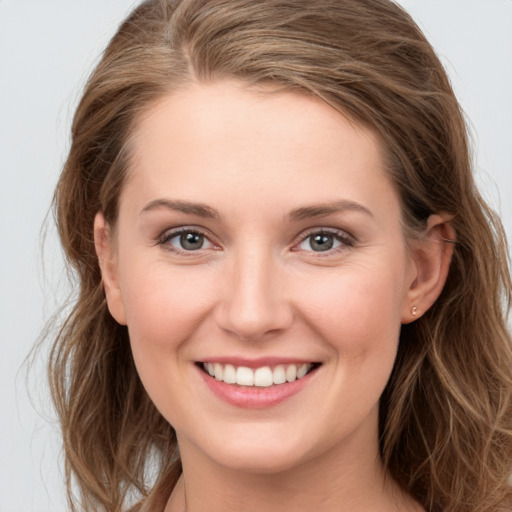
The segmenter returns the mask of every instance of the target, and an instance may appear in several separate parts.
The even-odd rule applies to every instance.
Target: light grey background
[[[68,145],[70,120],[84,81],[107,41],[135,0],[0,0],[0,346],[0,512],[59,512],[67,509],[64,501],[57,426],[51,418],[42,361],[36,361],[30,381],[38,409],[50,417],[45,418],[35,411],[29,400],[22,364],[45,322],[65,293],[58,243],[51,227],[48,232],[44,270],[41,261],[41,228]],[[473,129],[477,178],[487,199],[502,215],[508,235],[512,235],[512,0],[401,0],[430,38],[446,66]]]

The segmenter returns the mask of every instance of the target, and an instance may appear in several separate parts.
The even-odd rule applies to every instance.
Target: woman
[[[507,482],[512,463],[510,334],[505,329],[511,290],[504,237],[500,223],[478,195],[471,175],[464,121],[446,76],[433,50],[405,11],[387,0],[342,1],[163,0],[143,2],[122,25],[90,79],[74,119],[72,147],[56,191],[55,205],[62,244],[81,284],[76,306],[55,340],[50,363],[50,381],[63,432],[70,499],[75,509],[120,511],[283,510],[492,511],[511,509],[512,493]]]

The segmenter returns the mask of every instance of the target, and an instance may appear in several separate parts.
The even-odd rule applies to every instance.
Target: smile
[[[244,366],[236,366],[231,364],[211,363],[201,363],[202,369],[216,380],[228,384],[235,384],[240,386],[255,387],[268,387],[293,382],[302,378],[319,365],[314,363],[290,364],[281,364],[273,367],[269,366],[264,366],[256,368],[251,368]]]

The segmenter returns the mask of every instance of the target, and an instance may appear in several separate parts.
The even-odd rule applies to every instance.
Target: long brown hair
[[[378,134],[387,153],[387,168],[401,195],[405,233],[418,237],[430,213],[450,213],[456,241],[447,283],[438,301],[420,320],[402,328],[397,361],[380,403],[380,448],[385,467],[401,487],[431,512],[495,512],[512,507],[512,492],[507,480],[512,467],[512,343],[506,324],[512,293],[504,232],[498,219],[482,200],[473,181],[464,119],[447,77],[432,47],[405,11],[389,0],[149,0],[139,5],[118,30],[88,82],[72,125],[72,145],[57,187],[54,200],[58,228],[67,259],[74,270],[79,289],[73,311],[63,323],[53,344],[49,365],[50,387],[62,427],[69,498],[72,510],[107,511],[162,509],[181,471],[174,431],[151,403],[137,375],[131,355],[126,327],[118,325],[107,311],[93,239],[93,217],[100,210],[112,227],[116,222],[119,195],[130,160],[130,136],[138,119],[158,98],[190,83],[236,78],[250,85],[272,83],[286,90],[316,96]]]

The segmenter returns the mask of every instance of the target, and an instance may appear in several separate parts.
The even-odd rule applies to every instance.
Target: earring
[[[417,306],[413,306],[411,310],[411,312],[412,316],[416,316],[417,314]]]

